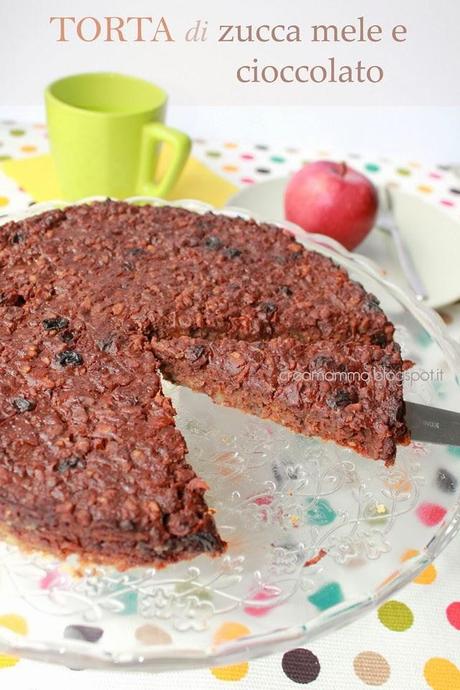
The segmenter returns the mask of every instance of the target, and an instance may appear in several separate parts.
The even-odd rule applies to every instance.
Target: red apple
[[[378,208],[378,196],[375,188],[368,178],[345,164],[328,161],[318,161],[306,165],[293,176],[288,184],[285,195],[285,215],[288,220],[298,225],[308,232],[320,233],[332,237],[350,250],[356,247],[365,237],[374,225]]]

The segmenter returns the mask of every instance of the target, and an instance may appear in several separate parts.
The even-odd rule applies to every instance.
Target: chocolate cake
[[[235,407],[263,418],[269,418],[286,426],[297,432],[333,440],[373,459],[382,458],[391,463],[396,451],[396,443],[405,439],[407,432],[403,419],[404,408],[399,378],[390,374],[400,371],[401,360],[399,351],[392,342],[384,347],[365,343],[320,341],[306,344],[289,337],[277,337],[267,341],[245,342],[224,338],[214,341],[182,337],[171,340],[162,340],[154,344],[155,353],[162,364],[162,371],[167,378],[209,395],[217,402]]]
[[[370,457],[393,463],[397,444],[408,442],[400,375],[405,365],[393,340],[393,327],[374,298],[327,257],[307,250],[286,230],[210,213],[203,215],[172,207],[139,206],[109,201],[51,211],[0,227],[0,518],[6,531],[22,543],[63,555],[76,552],[93,561],[113,563],[121,568],[142,564],[160,566],[205,552],[218,556],[225,548],[204,500],[206,485],[187,463],[185,442],[174,424],[174,409],[162,393],[158,373],[212,396],[215,400],[279,422],[299,432],[333,440]],[[388,370],[393,376],[374,376]]]

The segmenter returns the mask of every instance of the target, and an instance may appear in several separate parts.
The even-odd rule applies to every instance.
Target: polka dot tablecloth
[[[324,159],[345,160],[351,165],[361,170],[377,183],[388,182],[394,185],[400,185],[438,203],[460,218],[460,178],[453,174],[449,166],[440,165],[428,167],[417,161],[408,161],[403,164],[386,157],[374,157],[346,151],[318,149],[305,151],[300,147],[271,147],[265,144],[242,145],[232,142],[216,143],[199,139],[194,141],[194,154],[199,157],[216,172],[227,177],[238,187],[258,183],[274,177],[282,177],[296,170],[310,160]]]
[[[146,690],[175,688],[180,684],[192,690],[215,690],[233,685],[241,690],[286,690],[305,685],[323,690],[342,690],[352,688],[380,687],[390,690],[460,690],[460,542],[457,538],[441,556],[402,591],[357,622],[340,631],[302,647],[256,661],[244,662],[229,666],[177,674],[167,673],[157,676],[140,673],[79,672],[0,654],[0,673],[4,687],[19,690],[43,690],[54,687],[79,688]],[[460,181],[441,166],[427,169],[415,160],[395,166],[389,159],[373,159],[350,153],[323,151],[305,152],[298,148],[273,148],[264,143],[244,145],[233,142],[212,142],[197,139],[194,144],[194,156],[239,187],[294,171],[306,160],[313,158],[344,158],[365,171],[371,177],[404,183],[460,216]],[[0,126],[0,161],[10,158],[33,156],[49,151],[43,124],[27,125],[4,121]],[[4,174],[0,172],[0,214],[26,206],[33,200]],[[0,611],[0,625],[21,634],[27,634],[27,622],[16,611]],[[240,623],[228,621],[216,632],[216,642],[228,641],[248,634],[248,629]],[[460,336],[460,307],[455,305],[443,310],[442,315],[455,337]],[[158,630],[147,624],[135,633],[144,644],[158,644]],[[431,511],[418,517],[423,520],[435,520],[438,516]],[[97,628],[86,633],[97,643]],[[69,635],[82,635],[82,631],[72,630]],[[406,558],[414,557],[414,552],[407,552]],[[447,483],[450,478],[444,477],[439,480]]]

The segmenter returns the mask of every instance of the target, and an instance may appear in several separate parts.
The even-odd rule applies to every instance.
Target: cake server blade
[[[406,410],[405,418],[408,427],[411,433],[412,440],[426,442],[434,444],[443,444],[460,446],[460,413],[411,402],[405,402]]]

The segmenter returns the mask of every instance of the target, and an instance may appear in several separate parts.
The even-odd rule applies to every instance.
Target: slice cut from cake
[[[110,352],[102,352],[96,333],[77,321],[41,310],[29,313],[8,338],[3,337],[0,364],[0,518],[5,532],[25,546],[48,550],[60,556],[76,553],[89,562],[114,564],[121,569],[144,564],[157,567],[204,553],[219,555],[226,547],[217,533],[212,515],[205,502],[206,483],[198,477],[186,460],[186,444],[173,422],[175,413],[170,400],[162,394],[156,360],[145,337],[138,334],[117,334],[106,347]]]
[[[163,376],[177,383],[208,394],[216,401],[282,424],[297,432],[333,441],[374,459],[382,459],[387,464],[393,464],[396,452],[396,444],[408,442],[408,433],[404,421],[404,405],[402,393],[403,366],[398,346],[392,343],[383,348],[369,343],[319,341],[308,345],[291,338],[274,338],[268,341],[246,342],[229,339],[210,341],[185,337],[154,342],[154,351],[161,363]]]

